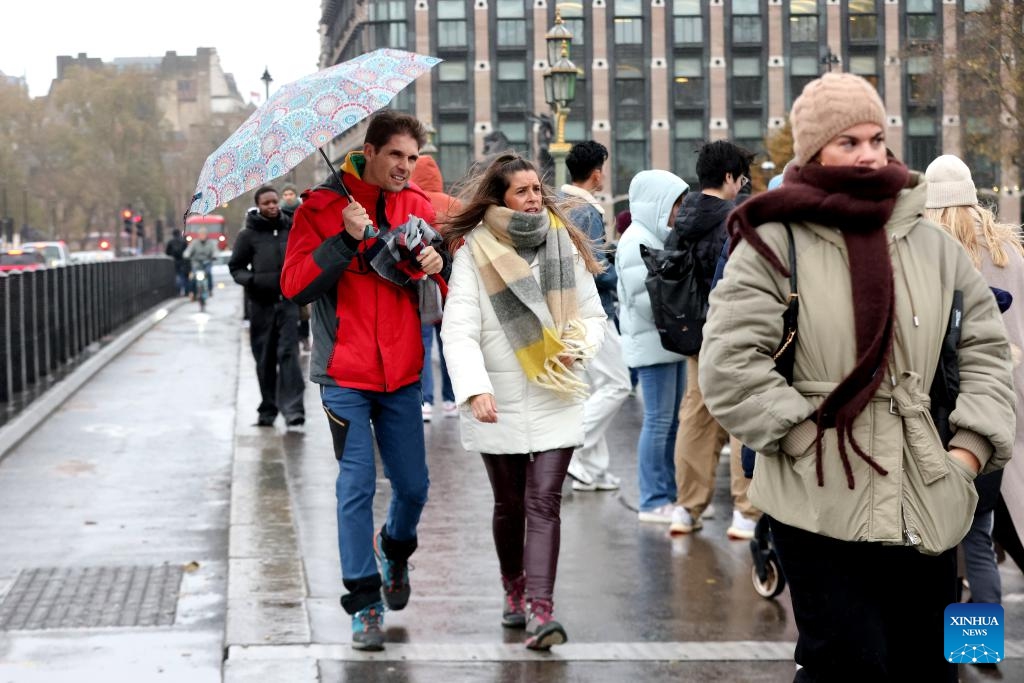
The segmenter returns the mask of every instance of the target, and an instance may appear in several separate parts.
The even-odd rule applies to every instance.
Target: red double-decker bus
[[[186,220],[186,227],[184,236],[187,242],[191,242],[194,239],[198,239],[198,231],[200,227],[205,227],[207,231],[207,238],[216,240],[218,248],[222,250],[228,248],[228,243],[224,225],[225,221],[224,217],[219,215],[200,215],[196,214],[188,216]]]

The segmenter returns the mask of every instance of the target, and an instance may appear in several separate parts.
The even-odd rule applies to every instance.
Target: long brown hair
[[[488,208],[492,206],[505,206],[504,197],[510,185],[509,179],[513,174],[523,171],[532,171],[540,178],[540,174],[533,163],[514,152],[508,152],[497,156],[483,172],[471,177],[459,195],[463,209],[450,215],[442,225],[441,230],[445,238],[445,245],[452,254],[463,244],[466,235],[480,225]],[[556,201],[553,190],[542,181],[542,203],[544,207],[558,217],[566,227],[569,235],[588,271],[595,274],[603,271],[605,267],[594,258],[590,239],[570,221],[566,214],[566,203]]]
[[[939,225],[964,247],[976,269],[980,267],[982,245],[989,251],[993,265],[1003,268],[1009,263],[1006,248],[1013,249],[1024,257],[1024,246],[1022,246],[1020,229],[1013,225],[997,223],[992,211],[980,205],[972,206],[955,206],[938,209],[925,209],[925,216]],[[984,246],[979,238],[979,234],[984,241]]]

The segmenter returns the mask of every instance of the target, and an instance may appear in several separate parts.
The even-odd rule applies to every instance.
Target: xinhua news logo
[[[944,655],[947,661],[953,663],[999,663],[1004,657],[1004,613],[1002,605],[986,603],[955,603],[947,606],[944,615]]]

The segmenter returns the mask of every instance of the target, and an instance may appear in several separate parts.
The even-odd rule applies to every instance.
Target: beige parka
[[[973,474],[944,451],[929,413],[929,391],[949,317],[954,289],[964,292],[964,317],[959,359],[961,381],[959,399],[950,419],[955,434],[950,445],[973,451],[986,472],[1005,466],[1013,447],[1015,418],[1009,347],[994,297],[962,248],[937,226],[922,217],[926,190],[919,175],[911,174],[913,187],[902,190],[886,228],[894,276],[896,322],[886,380],[853,425],[854,438],[889,474],[879,475],[847,446],[855,482],[854,490],[848,489],[834,429],[826,430],[822,442],[824,486],[817,485],[814,442],[817,426],[807,418],[855,365],[855,338],[851,282],[844,238],[837,229],[811,223],[792,223],[797,262],[800,305],[793,386],[775,372],[771,355],[780,341],[790,283],[745,241],[738,244],[713,292],[699,360],[700,383],[708,409],[722,427],[759,452],[749,493],[752,503],[779,521],[808,531],[843,540],[910,545],[931,555],[955,546],[969,530],[977,500]],[[781,222],[758,227],[759,236],[788,264],[788,237]]]

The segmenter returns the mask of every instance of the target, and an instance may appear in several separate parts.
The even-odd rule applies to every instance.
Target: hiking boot
[[[502,626],[510,628],[524,628],[526,624],[525,591],[525,575],[521,574],[513,579],[502,576],[502,583],[505,593],[502,618]]]
[[[381,566],[382,584],[382,594],[384,602],[389,610],[398,611],[404,609],[408,602],[411,592],[408,571],[408,560],[391,560],[384,554],[381,533],[374,535],[374,552]]]
[[[352,647],[357,650],[372,651],[380,651],[384,649],[383,617],[384,605],[379,602],[366,607],[352,615]]]
[[[553,618],[553,604],[552,600],[536,599],[531,601],[529,619],[526,625],[527,638],[525,644],[528,649],[547,651],[554,645],[566,643],[568,639],[563,626]]]

